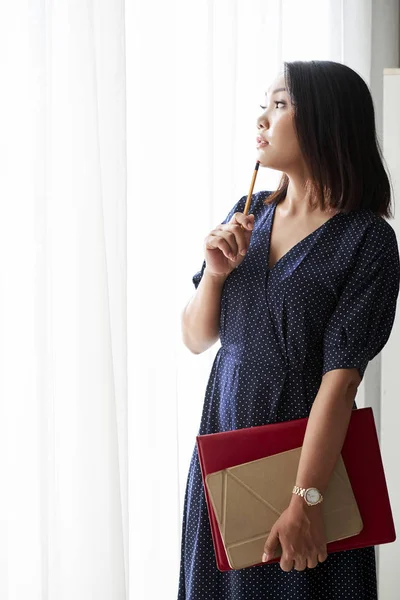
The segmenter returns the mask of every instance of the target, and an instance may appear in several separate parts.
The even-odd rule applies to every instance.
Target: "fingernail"
[[[268,560],[268,555],[265,553],[263,553],[262,560],[262,562],[267,562]]]
[[[241,255],[245,255],[246,253],[246,249],[242,249],[240,252]]]

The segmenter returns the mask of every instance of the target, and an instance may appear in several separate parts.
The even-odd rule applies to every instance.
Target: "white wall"
[[[383,462],[398,539],[394,543],[380,545],[378,549],[379,559],[378,563],[379,599],[384,600],[394,600],[400,598],[400,570],[398,561],[400,554],[400,443],[400,299],[398,299],[396,316],[392,332],[388,342],[381,353],[381,399],[380,422],[380,443]],[[400,69],[384,69],[383,82],[383,153],[392,180],[394,195],[394,219],[388,220],[395,232],[400,246],[400,159]]]

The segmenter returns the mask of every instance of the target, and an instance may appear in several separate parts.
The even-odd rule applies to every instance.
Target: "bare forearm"
[[[181,320],[183,341],[188,348],[194,353],[202,353],[215,343],[218,338],[219,333],[220,315],[220,305],[223,286],[227,276],[215,276],[208,273],[207,268],[205,268],[203,275],[195,294],[191,299],[183,311]]]
[[[303,488],[316,487],[323,495],[326,490],[343,446],[351,416],[353,404],[357,391],[357,386],[352,384],[342,386],[332,385],[328,381],[327,385],[321,385],[310,412],[302,448],[296,480],[296,485]],[[306,503],[302,497],[293,494],[290,504],[305,507]],[[310,510],[316,510],[314,505]]]

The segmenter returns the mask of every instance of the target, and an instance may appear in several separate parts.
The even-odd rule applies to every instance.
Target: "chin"
[[[264,156],[260,156],[256,159],[260,161],[260,166],[263,166],[274,170],[281,171],[282,171],[282,165],[276,165],[272,163]]]

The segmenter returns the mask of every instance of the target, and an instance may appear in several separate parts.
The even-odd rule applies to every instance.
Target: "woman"
[[[302,489],[316,487],[315,500],[322,499],[343,444],[358,388],[368,364],[385,346],[394,322],[400,278],[399,252],[394,228],[384,219],[390,216],[390,187],[376,135],[373,102],[366,83],[349,67],[330,61],[284,62],[284,71],[273,81],[257,122],[260,166],[283,171],[278,190],[258,192],[252,196],[251,215],[243,215],[246,196],[239,199],[224,221],[205,238],[205,258],[201,270],[192,277],[197,291],[182,313],[182,329],[184,342],[193,353],[203,352],[220,338],[221,346],[214,360],[205,395],[199,435],[307,417],[308,421],[295,485]],[[278,519],[264,544],[268,562],[280,543],[282,550],[280,561],[257,566],[220,573],[216,564],[196,446],[189,467],[183,518],[179,600],[300,600],[377,600],[375,547],[369,547],[327,554],[321,502],[309,506],[302,497],[293,492],[291,504]]]

